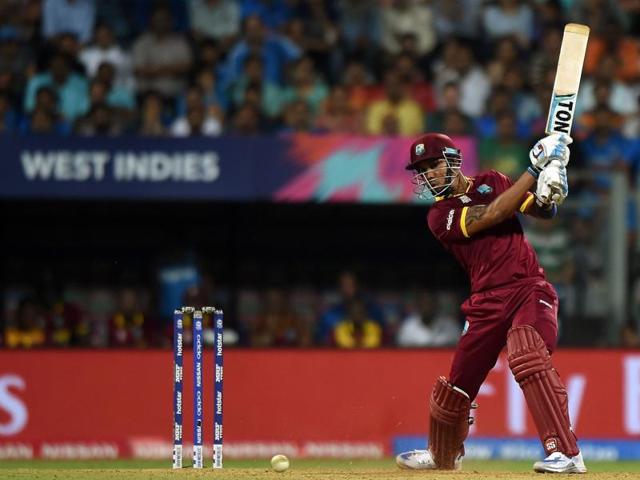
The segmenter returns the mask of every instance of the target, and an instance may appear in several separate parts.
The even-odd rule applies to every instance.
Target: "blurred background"
[[[566,347],[640,349],[640,286],[637,183],[640,161],[640,2],[634,0],[76,0],[3,0],[0,4],[0,180],[2,270],[0,344],[1,350],[60,349],[168,349],[172,343],[171,312],[180,305],[215,305],[225,310],[225,346],[248,354],[248,348],[393,349],[454,346],[464,323],[458,307],[469,292],[465,274],[428,232],[426,214],[430,201],[415,198],[405,166],[410,141],[424,131],[444,131],[463,149],[465,174],[494,168],[516,179],[527,168],[529,147],[542,136],[565,22],[585,23],[591,28],[571,146],[570,195],[558,218],[547,223],[521,218],[544,269],[561,296],[559,344]],[[639,435],[638,426],[627,428],[625,435]],[[446,358],[437,371],[446,374]]]
[[[3,306],[0,318],[3,348],[62,347],[153,347],[170,345],[169,317],[175,305],[212,303],[227,310],[228,344],[265,347],[377,347],[454,345],[462,320],[457,307],[469,290],[463,273],[430,236],[425,221],[426,207],[413,200],[403,171],[408,139],[431,129],[464,138],[466,173],[495,168],[515,178],[526,168],[528,148],[543,132],[563,27],[569,21],[588,23],[592,30],[581,87],[572,151],[570,200],[556,222],[524,222],[544,269],[561,294],[561,345],[640,347],[638,324],[640,289],[637,280],[637,177],[640,154],[638,1],[452,1],[192,0],[156,1],[6,0],[0,7],[0,140],[3,146]],[[193,149],[214,154],[196,160],[206,180],[179,178],[180,154]],[[354,317],[372,327],[365,345],[339,333]],[[170,165],[143,163],[161,147],[173,154]],[[142,177],[145,166],[155,172]]]

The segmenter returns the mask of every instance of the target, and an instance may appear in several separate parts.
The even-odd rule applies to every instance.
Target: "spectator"
[[[235,135],[249,136],[261,134],[261,115],[258,107],[250,103],[244,103],[238,108],[231,119],[231,130],[228,132]]]
[[[170,11],[162,6],[155,9],[152,15],[150,30],[142,34],[136,41],[133,47],[133,61],[137,78],[137,87],[139,91],[144,92],[150,90],[155,90],[168,97],[174,97],[185,88],[185,77],[192,65],[192,56],[190,48],[184,35],[172,32],[172,19]]]
[[[32,114],[22,119],[19,126],[20,131],[27,133],[33,133],[44,134],[53,133],[64,134],[69,133],[70,128],[70,124],[62,119],[58,111],[58,97],[53,89],[49,87],[40,87],[36,95],[35,107]]]
[[[517,119],[517,135],[522,138],[527,138],[531,136],[530,128],[534,121],[542,115],[546,115],[548,106],[545,104],[543,109],[529,89],[525,82],[525,69],[523,65],[515,65],[506,72],[499,88],[507,91],[511,94],[512,102],[512,110],[515,114]]]
[[[236,1],[229,0],[189,0],[189,11],[191,28],[196,38],[206,37],[214,40],[220,44],[222,51],[227,51],[234,41],[240,32],[240,8]]]
[[[403,347],[436,347],[451,346],[455,344],[459,338],[461,329],[455,319],[451,316],[444,314],[438,312],[434,298],[428,291],[421,291],[416,294],[414,310],[409,316],[404,319],[397,334],[397,345]]]
[[[5,345],[9,348],[27,348],[40,347],[46,345],[46,321],[42,307],[38,302],[31,298],[23,298],[19,304],[15,316],[15,321],[9,324],[5,332]]]
[[[270,346],[286,346],[291,347],[309,344],[309,333],[304,328],[297,315],[293,311],[286,294],[282,289],[272,288],[266,292],[262,310],[257,316],[251,326],[249,334],[249,342],[251,346],[265,347]]]
[[[58,115],[58,98],[56,92],[52,88],[47,86],[43,86],[38,89],[36,93],[35,104],[35,108],[40,108],[49,113],[53,115]]]
[[[617,26],[613,21],[605,25],[605,30],[599,33],[592,30],[584,63],[583,75],[592,75],[596,73],[600,64],[605,57],[613,57],[617,66],[616,71],[611,73],[615,73],[615,78],[626,83],[632,83],[638,81],[640,74],[640,49],[638,48],[637,41],[633,36],[625,35],[624,31]],[[589,21],[587,25],[593,25]]]
[[[261,103],[259,107],[264,114],[271,118],[277,117],[282,112],[282,92],[278,86],[264,77],[263,61],[258,55],[251,55],[246,58],[244,68],[243,74],[238,77],[232,88],[232,93],[234,104],[238,106],[244,103],[247,89],[250,85],[260,90]]]
[[[580,144],[583,160],[587,168],[605,174],[596,176],[596,186],[605,190],[609,188],[610,180],[606,174],[614,168],[628,173],[630,169],[629,149],[631,145],[622,135],[619,129],[615,128],[614,112],[606,108],[600,108],[594,111],[594,127],[592,131]]]
[[[302,99],[297,99],[286,105],[284,109],[284,126],[281,132],[286,134],[291,133],[308,133],[314,130],[314,124],[315,122],[312,110],[308,103]]]
[[[380,9],[376,8],[371,8],[369,2],[365,0],[339,0],[336,5],[339,28],[343,40],[345,44],[348,55],[355,54],[358,56],[363,55],[370,60],[376,53],[380,38]]]
[[[0,133],[5,133],[13,131],[15,127],[16,119],[15,111],[10,103],[8,96],[4,94],[0,94]]]
[[[196,87],[191,87],[187,93],[186,106],[186,114],[176,119],[171,128],[171,132],[172,136],[180,137],[191,136],[216,136],[220,134],[222,130],[222,126],[219,120],[208,114],[204,105],[201,91]]]
[[[75,130],[76,133],[83,136],[90,136],[105,135],[112,136],[120,134],[122,130],[121,126],[117,123],[113,109],[106,104],[102,103],[93,104],[87,114],[78,120]]]
[[[357,111],[363,111],[375,100],[381,98],[384,94],[384,90],[374,83],[374,78],[372,74],[362,62],[355,60],[349,62],[346,66],[342,80],[342,84],[346,87],[349,98],[349,105]]]
[[[473,133],[469,119],[462,112],[456,111],[445,112],[443,117],[442,130],[447,132],[451,136],[457,136],[470,135]]]
[[[462,122],[461,128],[466,132],[472,132],[472,126],[471,119],[467,116],[459,109],[460,99],[460,90],[459,85],[455,82],[451,82],[444,86],[442,96],[440,100],[441,103],[437,111],[427,114],[427,118],[426,123],[428,131],[447,131],[449,136],[454,134],[444,127],[445,123],[445,119],[449,118],[449,121],[453,121],[460,126],[459,123]]]
[[[68,57],[62,54],[54,54],[50,61],[49,67],[47,71],[34,76],[29,81],[26,88],[24,100],[24,110],[31,113],[34,109],[36,93],[41,87],[46,86],[50,87],[55,91],[58,98],[58,109],[66,120],[72,122],[73,120],[87,111],[89,107],[88,96],[88,85],[85,78],[70,71],[70,63]]]
[[[118,87],[123,87],[131,90],[134,86],[131,58],[129,54],[116,43],[114,35],[110,27],[105,24],[99,24],[96,28],[93,43],[85,47],[80,53],[79,57],[89,77],[94,77],[97,73],[99,66],[105,62],[113,65],[115,72],[114,85]]]
[[[27,132],[31,134],[48,134],[59,133],[56,127],[56,116],[41,107],[36,107],[29,117],[29,121],[25,126]]]
[[[497,41],[493,50],[493,57],[487,66],[487,76],[493,88],[503,85],[506,74],[511,70],[517,68],[521,55],[518,44],[514,36],[505,36]],[[557,60],[557,52],[556,53],[556,62]]]
[[[638,92],[634,91],[634,88],[627,85],[620,81],[616,77],[616,72],[618,64],[616,58],[612,56],[604,56],[601,61],[593,78],[588,78],[581,84],[576,109],[576,115],[580,115],[583,112],[594,109],[596,101],[595,92],[595,84],[606,83],[610,84],[610,94],[608,107],[616,113],[625,116],[632,115],[638,111]]]
[[[435,110],[436,106],[432,88],[430,84],[426,82],[417,64],[414,56],[409,53],[401,53],[393,60],[391,69],[397,72],[401,78],[405,91],[405,95],[419,103],[422,109],[426,112],[430,112]]]
[[[42,43],[42,11],[43,9],[42,0],[27,0],[16,2],[20,4],[20,9],[13,8],[9,2],[3,2],[4,6],[8,4],[9,10],[15,12],[16,15],[12,22],[6,22],[15,26],[18,31],[18,38],[22,41],[27,42],[32,45],[37,46]]]
[[[287,36],[295,43],[311,58],[318,69],[325,78],[331,81],[336,79],[338,66],[343,57],[340,49],[336,48],[338,44],[340,33],[334,22],[336,16],[332,4],[323,0],[310,0],[301,4],[296,18],[292,19],[287,26]]]
[[[299,47],[286,38],[275,34],[268,33],[259,16],[252,15],[244,20],[244,37],[232,47],[228,55],[225,69],[227,75],[225,85],[230,85],[234,83],[242,72],[246,58],[252,54],[260,56],[263,60],[265,80],[280,85],[283,80],[282,73],[286,64],[300,57],[302,53]]]
[[[475,118],[482,114],[486,101],[491,91],[489,79],[483,69],[477,64],[471,47],[456,39],[452,39],[445,44],[441,58],[435,61],[434,70],[435,84],[437,95],[441,95],[444,85],[453,81],[459,84],[461,93],[459,108],[468,116]]]
[[[610,25],[617,29],[624,31],[628,23],[628,19],[625,14],[620,2],[616,0],[591,0],[589,1],[577,1],[571,2],[571,8],[568,15],[573,21],[584,24],[589,25],[595,37],[606,31]]]
[[[140,296],[134,288],[127,287],[122,289],[119,296],[118,307],[111,320],[110,331],[110,346],[113,347],[143,348],[147,346],[146,317],[143,307],[140,302]],[[185,332],[187,329],[185,324]]]
[[[502,112],[511,112],[515,103],[512,92],[504,88],[500,88],[493,91],[491,96],[487,102],[486,112],[475,120],[474,124],[476,134],[483,138],[495,138],[498,134],[498,121],[499,117]],[[520,138],[525,138],[528,134],[530,126],[525,123],[516,122],[516,135]],[[548,103],[549,94],[550,90],[541,92]],[[546,126],[546,113],[545,111],[544,120]],[[544,127],[540,130],[545,131]]]
[[[545,81],[545,76],[548,71],[553,71],[555,76],[556,65],[558,60],[562,38],[562,30],[554,26],[543,31],[542,36],[539,42],[539,47],[532,51],[529,61],[529,77],[531,85],[535,88],[541,86]]]
[[[223,121],[226,101],[222,99],[219,93],[217,78],[215,74],[212,70],[205,68],[196,71],[194,77],[194,85],[198,87],[202,95],[203,102],[207,111],[207,114],[216,118],[220,121]]]
[[[90,334],[89,327],[84,320],[82,312],[78,306],[70,302],[59,300],[52,305],[50,318],[47,327],[47,345],[55,347],[87,346]]]
[[[334,303],[322,313],[318,322],[315,335],[317,345],[328,345],[331,339],[331,335],[335,327],[347,314],[348,308],[352,301],[359,298],[364,299],[366,311],[366,316],[376,321],[379,325],[383,325],[383,316],[378,306],[365,298],[358,282],[356,275],[351,271],[346,270],[340,273],[338,280],[339,297],[338,301]]]
[[[35,65],[33,51],[29,44],[20,41],[18,30],[12,26],[6,25],[0,27],[0,76],[6,76],[5,82],[0,82],[0,86],[6,82],[6,86],[2,90],[13,98],[17,99],[28,78],[35,73]]]
[[[134,111],[136,104],[133,94],[129,89],[122,85],[118,85],[115,81],[116,72],[113,64],[107,62],[103,62],[99,66],[95,76],[96,81],[102,83],[106,88],[106,102],[111,108],[127,111]]]
[[[295,61],[291,68],[291,72],[289,84],[285,87],[282,93],[282,101],[285,103],[290,103],[295,100],[304,100],[309,106],[314,115],[318,112],[320,104],[324,101],[328,94],[328,86],[317,76],[312,60],[306,56]]]
[[[381,13],[381,45],[387,53],[396,54],[401,51],[399,40],[403,35],[411,34],[417,39],[417,53],[421,56],[425,55],[432,51],[436,43],[436,34],[434,24],[434,17],[431,8],[424,3],[413,0],[393,0],[387,5],[383,5]]]
[[[219,45],[214,40],[207,38],[205,38],[197,43],[196,54],[196,59],[195,63],[200,69],[207,68],[213,71],[218,75],[222,74],[223,54]]]
[[[623,348],[636,349],[634,350],[640,349],[640,334],[633,320],[629,320],[623,327],[621,330],[620,341],[621,347]]]
[[[517,138],[516,133],[516,118],[514,114],[505,110],[497,115],[497,134],[495,138],[487,138],[482,140],[479,147],[479,157],[482,170],[494,169],[510,177],[514,180],[521,175],[521,172],[527,168],[529,147]]]
[[[423,131],[424,127],[424,114],[419,104],[410,98],[408,98],[404,92],[401,79],[395,71],[390,71],[385,74],[385,81],[386,97],[372,103],[368,110],[365,122],[365,126],[367,133],[377,135],[394,131],[389,125],[390,118],[397,120],[397,133],[401,135],[415,135]]]
[[[94,0],[44,0],[43,7],[43,13],[42,32],[44,37],[48,39],[52,38],[61,33],[74,33],[81,43],[85,44],[89,42],[93,35],[93,31],[96,13]]]
[[[611,83],[605,80],[606,81],[599,81],[593,85],[594,106],[592,110],[586,111],[577,118],[577,129],[578,135],[582,135],[587,134],[595,129],[595,114],[597,111],[602,109],[609,110],[612,86]],[[617,129],[622,127],[625,119],[622,115],[612,112],[613,125],[612,126]],[[633,118],[632,116],[627,118]]]
[[[333,88],[330,94],[321,106],[320,113],[316,121],[316,125],[318,129],[329,132],[357,134],[361,132],[362,124],[362,114],[354,109],[349,103],[348,98],[347,89],[343,86],[338,85]]]
[[[140,124],[138,128],[138,134],[145,136],[163,136],[167,134],[167,132],[163,122],[163,101],[162,97],[159,93],[152,91],[148,91],[144,97],[142,103]]]
[[[228,77],[225,72],[225,65],[222,59],[222,53],[219,46],[212,40],[206,38],[197,44],[195,65],[198,73],[208,69],[214,77],[216,98],[223,111],[227,111],[232,106],[233,102],[231,91],[232,86],[226,83]]]
[[[94,105],[100,103],[106,103],[107,94],[108,90],[108,86],[104,83],[96,79],[90,83],[89,90],[89,99],[90,105]]]
[[[433,9],[435,17],[434,25],[439,38],[445,38],[456,36],[468,38],[477,37],[482,9],[483,0],[436,0],[433,3]],[[464,12],[463,16],[460,12]]]
[[[262,23],[267,26],[270,30],[275,31],[279,30],[288,21],[292,18],[294,12],[290,4],[287,0],[240,0],[241,8],[241,15],[243,20],[253,16],[259,18]]]
[[[529,45],[533,38],[534,16],[530,6],[520,0],[500,0],[494,5],[489,5],[485,7],[483,14],[482,22],[485,33],[493,40],[509,35],[515,36],[520,44],[525,47]]]
[[[374,348],[381,347],[383,342],[383,331],[380,325],[375,321],[369,317],[365,302],[359,298],[355,298],[348,303],[344,317],[335,325],[333,332],[333,340],[335,345],[339,348]]]
[[[79,57],[82,46],[75,34],[71,33],[62,33],[57,35],[49,45],[51,47],[51,51],[63,54],[68,58],[71,70],[81,76],[86,76],[84,65],[80,62]]]

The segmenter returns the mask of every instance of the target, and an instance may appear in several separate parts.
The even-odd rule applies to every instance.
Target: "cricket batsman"
[[[568,397],[564,384],[553,366],[551,355],[556,345],[558,297],[538,263],[534,250],[525,238],[516,213],[547,219],[554,217],[568,193],[566,166],[569,160],[571,138],[563,134],[552,134],[538,141],[528,154],[532,165],[514,182],[504,175],[494,170],[469,178],[461,173],[462,153],[449,137],[439,133],[428,133],[412,143],[408,168],[412,173],[417,195],[431,194],[437,199],[427,214],[429,228],[446,249],[457,259],[470,277],[471,294],[461,307],[467,321],[455,352],[448,378],[441,376],[435,381],[430,400],[429,449],[406,452],[395,457],[399,467],[411,469],[460,469],[465,443],[471,421],[470,410],[476,406],[473,402],[488,373],[494,366],[502,349],[506,344],[509,367],[522,390],[547,457],[533,465],[536,472],[561,473],[585,473],[586,469],[568,416]]]

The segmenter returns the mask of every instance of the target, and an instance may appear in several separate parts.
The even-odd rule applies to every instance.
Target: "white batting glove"
[[[560,206],[568,196],[568,184],[566,168],[560,160],[556,159],[551,161],[547,167],[539,174],[536,191],[536,196],[543,204],[548,205],[554,203]]]
[[[548,165],[552,160],[556,159],[560,161],[565,168],[568,163],[570,154],[568,146],[572,141],[571,137],[567,135],[554,133],[538,141],[529,152],[529,156],[533,170],[538,173]]]

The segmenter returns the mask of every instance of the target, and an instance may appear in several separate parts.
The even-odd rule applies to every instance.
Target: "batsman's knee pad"
[[[471,402],[469,397],[466,393],[450,384],[442,375],[436,380],[430,400],[430,419],[429,448],[436,464],[439,469],[454,469],[456,459],[464,453],[463,443],[469,432]]]
[[[532,327],[527,325],[510,328],[507,337],[507,345],[509,366],[516,380],[522,389],[542,442],[547,455],[557,451],[561,452],[568,456],[575,456],[578,452],[576,438],[571,429],[568,411],[568,398],[566,390],[558,374],[552,365],[550,355],[544,342],[539,333]]]

